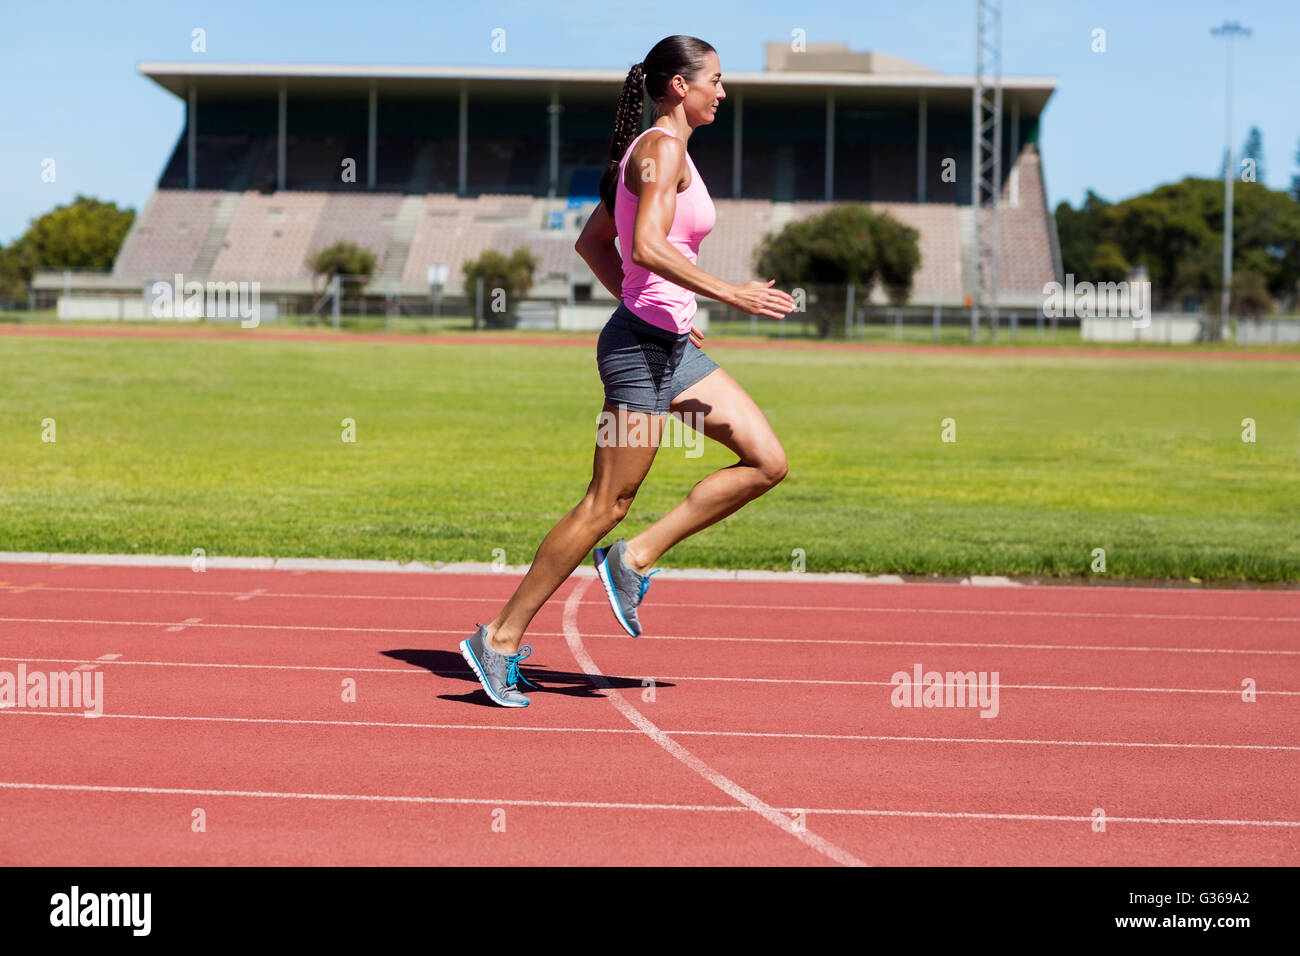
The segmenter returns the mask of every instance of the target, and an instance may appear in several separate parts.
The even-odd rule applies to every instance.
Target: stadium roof
[[[561,84],[570,90],[586,88],[593,93],[602,93],[626,80],[626,69],[534,67],[358,65],[264,63],[139,62],[138,71],[178,97],[185,98],[189,84],[209,93],[236,95],[265,91],[270,81],[291,81],[294,90],[327,94],[356,89],[358,83],[373,81],[394,87],[442,87],[449,82],[470,81],[493,84]],[[761,89],[775,93],[798,94],[816,90],[846,93],[856,91],[897,96],[925,94],[935,100],[969,98],[974,76],[927,72],[923,68],[894,72],[872,72],[831,69],[803,72],[783,69],[724,73],[724,82],[734,89]],[[1002,76],[1003,93],[1013,92],[1022,110],[1031,115],[1040,112],[1057,86],[1053,78]],[[884,63],[904,63],[887,57]]]

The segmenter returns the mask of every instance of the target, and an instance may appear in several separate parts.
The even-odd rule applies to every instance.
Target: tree
[[[60,206],[32,221],[21,242],[28,246],[41,268],[111,268],[135,216],[134,209],[118,209],[115,203],[105,203],[93,198],[77,195],[71,204]]]
[[[1257,273],[1264,278],[1269,297],[1282,298],[1291,295],[1300,277],[1300,205],[1290,201],[1284,192],[1269,189],[1261,184],[1239,184],[1234,194],[1234,270]],[[1216,206],[1221,217],[1222,198]]]
[[[1073,209],[1068,202],[1062,201],[1057,207],[1055,213],[1063,269],[1065,273],[1074,275],[1081,281],[1089,276],[1097,251],[1104,213],[1112,204],[1088,189],[1083,203],[1078,210]]]
[[[1063,202],[1055,210],[1065,272],[1096,281],[1119,281],[1132,266],[1145,265],[1158,307],[1207,303],[1213,315],[1222,288],[1223,214],[1224,189],[1221,181],[1191,177],[1111,205],[1090,192],[1078,211]],[[1281,191],[1271,190],[1259,182],[1241,182],[1234,188],[1234,270],[1253,275],[1245,287],[1234,281],[1234,300],[1255,309],[1262,308],[1262,298],[1288,300],[1295,294],[1300,276],[1300,206]]]
[[[484,318],[489,325],[500,326],[513,325],[517,318],[517,305],[532,287],[534,273],[539,263],[530,248],[522,246],[513,250],[509,257],[496,250],[486,249],[477,259],[464,261],[461,266],[465,276],[463,291],[469,302],[475,302],[477,279],[482,278],[485,299]]]
[[[1097,244],[1087,275],[1088,280],[1096,282],[1117,282],[1126,280],[1131,270],[1130,266],[1118,244],[1108,241]]]
[[[1209,276],[1203,271],[1190,272],[1179,265],[1187,259],[1199,259],[1195,252],[1215,245],[1215,232],[1200,209],[1181,191],[1170,192],[1170,187],[1161,187],[1151,193],[1117,203],[1105,212],[1100,225],[1097,241],[1115,243],[1128,263],[1146,265],[1153,292],[1163,297],[1200,297],[1209,291]],[[1222,209],[1221,185],[1212,180],[1199,180],[1212,189],[1219,190],[1219,209]]]
[[[26,297],[29,281],[38,269],[110,269],[135,217],[135,211],[78,194],[70,204],[60,206],[32,220],[22,237],[0,250],[0,297],[16,301]]]
[[[1235,314],[1256,317],[1273,311],[1274,303],[1269,293],[1265,277],[1257,272],[1249,270],[1234,271],[1231,307]]]
[[[38,266],[36,255],[29,246],[20,239],[12,243],[7,247],[0,247],[0,301],[18,303],[25,299],[30,281]]]
[[[777,280],[775,284],[805,289],[809,315],[824,338],[837,326],[836,317],[841,314],[843,289],[851,283],[867,292],[876,281],[880,281],[891,301],[898,306],[907,301],[915,271],[920,265],[919,233],[884,213],[876,213],[863,204],[838,206],[823,214],[788,223],[780,233],[766,235],[755,253],[755,269],[760,275]]]
[[[345,297],[350,294],[359,297],[361,289],[373,274],[377,263],[375,254],[348,240],[340,240],[332,245],[319,250],[309,258],[309,264],[314,274],[322,279],[322,292],[332,277],[337,274],[344,277],[342,281],[342,293]]]
[[[1223,184],[1214,180],[1189,177],[1180,182],[1161,186],[1149,193],[1120,202],[1106,210],[1095,236],[1097,243],[1115,243],[1127,263],[1147,265],[1154,296],[1159,300],[1213,300],[1222,288],[1222,256]],[[1280,298],[1291,295],[1300,276],[1300,207],[1284,193],[1266,188],[1262,183],[1239,183],[1234,191],[1234,267],[1263,276],[1270,297]]]
[[[918,244],[919,232],[884,213],[874,216],[871,228],[877,254],[877,274],[892,304],[898,306],[905,304],[910,296],[913,278],[922,261]]]

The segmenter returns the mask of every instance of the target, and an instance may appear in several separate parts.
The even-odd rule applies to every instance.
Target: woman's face
[[[721,77],[720,63],[717,53],[711,51],[704,56],[704,65],[693,81],[689,82],[683,103],[688,123],[692,127],[711,124],[715,119],[721,102],[725,97]]]

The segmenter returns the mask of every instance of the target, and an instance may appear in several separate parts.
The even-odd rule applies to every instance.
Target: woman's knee
[[[760,456],[754,466],[757,474],[757,481],[764,492],[782,481],[788,473],[788,462],[782,448],[778,445]]]
[[[783,480],[788,473],[788,463],[782,458],[777,461],[767,462],[760,470],[764,491],[773,488]]]
[[[634,491],[626,496],[619,496],[604,504],[601,510],[610,524],[611,529],[625,518],[629,510],[635,495]]]
[[[600,527],[603,534],[611,530],[624,519],[630,508],[636,492],[635,490],[616,494],[604,494],[590,491],[580,506],[589,523]]]

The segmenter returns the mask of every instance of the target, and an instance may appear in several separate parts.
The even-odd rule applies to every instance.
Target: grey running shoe
[[[593,553],[593,560],[610,602],[616,618],[622,627],[633,637],[640,636],[641,628],[637,615],[637,608],[644,598],[653,575],[659,573],[661,569],[657,569],[646,575],[639,574],[624,563],[626,544],[622,538],[609,548],[596,548]]]
[[[472,637],[459,643],[461,654],[478,678],[488,695],[496,704],[506,707],[526,707],[531,702],[517,687],[519,681],[534,687],[519,671],[519,663],[531,655],[531,646],[525,645],[514,655],[505,655],[493,650],[488,643],[486,626],[479,625],[478,629]]]

